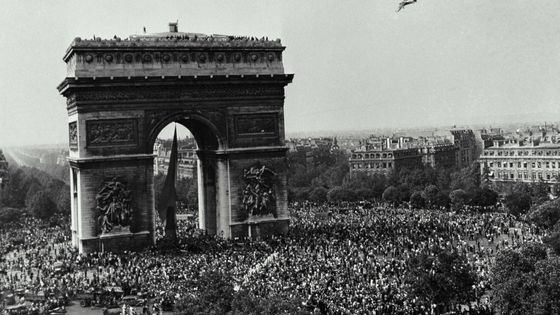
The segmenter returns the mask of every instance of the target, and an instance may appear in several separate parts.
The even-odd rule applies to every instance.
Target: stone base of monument
[[[113,252],[132,251],[140,250],[154,245],[154,235],[147,231],[138,232],[134,233],[126,231],[120,232],[104,233],[94,238],[80,240],[80,252],[87,253],[98,251],[102,252],[107,251]]]
[[[261,219],[250,219],[244,222],[236,223],[231,225],[231,233],[234,238],[239,237],[249,237],[255,239],[267,238],[273,235],[285,235],[288,231],[290,219],[288,218],[263,218]]]

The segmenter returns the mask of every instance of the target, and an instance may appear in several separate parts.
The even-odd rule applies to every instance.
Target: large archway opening
[[[175,208],[177,226],[182,229],[192,230],[198,228],[198,158],[196,153],[198,149],[196,142],[192,134],[187,128],[180,124],[174,123],[170,123],[160,131],[153,145],[154,160],[153,164],[154,174],[154,186],[155,211],[154,215],[156,222],[156,238],[158,239],[164,236],[164,223],[159,217],[158,212],[165,207],[162,194],[167,176],[170,171],[170,167],[172,155],[173,138],[176,131],[177,137],[177,162],[175,168],[176,207]]]
[[[176,209],[178,226],[203,230],[209,234],[216,234],[220,232],[218,227],[219,223],[219,190],[216,186],[220,179],[217,170],[218,165],[215,159],[208,157],[208,153],[218,152],[223,146],[216,129],[202,117],[178,114],[163,118],[150,132],[148,147],[152,149],[154,155],[153,170],[154,215],[156,226],[156,237],[162,236],[164,229],[162,220],[158,217],[158,211],[166,204],[162,192],[169,169],[174,132],[177,131],[177,152],[176,177],[175,185],[177,198]]]

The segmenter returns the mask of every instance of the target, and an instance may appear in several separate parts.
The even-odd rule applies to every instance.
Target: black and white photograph
[[[105,315],[276,315],[437,315],[546,315],[560,312],[560,0],[171,0],[167,1],[127,0],[0,0],[0,307],[0,315],[54,314]]]

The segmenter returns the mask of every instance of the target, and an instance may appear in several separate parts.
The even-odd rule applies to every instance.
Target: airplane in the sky
[[[396,12],[399,12],[401,10],[406,6],[417,2],[417,0],[402,0],[404,1],[400,2],[399,7]]]

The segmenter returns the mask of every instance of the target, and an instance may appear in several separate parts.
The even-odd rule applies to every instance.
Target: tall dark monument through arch
[[[101,250],[117,251],[143,248],[153,244],[155,223],[153,175],[153,144],[160,131],[171,122],[181,123],[191,131],[198,145],[199,224],[206,232],[229,238],[287,232],[289,220],[287,205],[286,170],[287,166],[283,116],[284,87],[292,81],[293,74],[285,74],[282,61],[283,47],[279,40],[187,33],[178,32],[176,24],[171,23],[169,32],[103,40],[96,38],[92,40],[74,39],[66,53],[67,77],[57,88],[67,100],[72,194],[72,243],[82,252]]]

